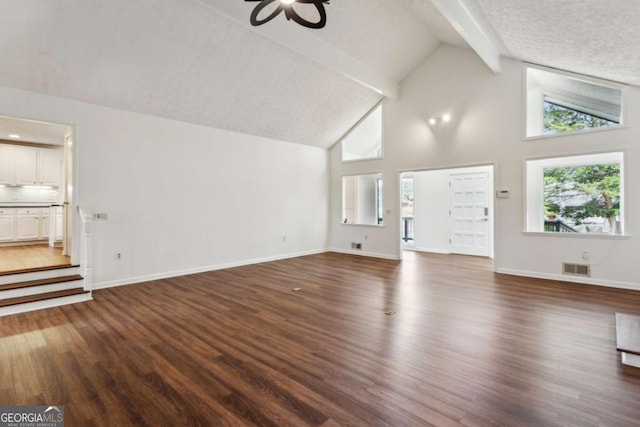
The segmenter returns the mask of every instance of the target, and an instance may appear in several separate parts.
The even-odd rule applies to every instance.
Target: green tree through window
[[[544,168],[544,199],[547,215],[551,208],[562,218],[574,225],[578,225],[602,218],[607,220],[611,233],[618,231],[617,222],[620,211],[620,164],[605,164],[574,167]]]
[[[589,129],[618,125],[618,123],[576,110],[545,101],[544,104],[544,134],[552,134]]]

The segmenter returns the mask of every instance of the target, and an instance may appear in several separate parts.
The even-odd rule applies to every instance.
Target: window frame
[[[597,132],[616,131],[614,130],[626,129],[626,105],[627,99],[626,92],[627,84],[622,83],[569,72],[564,70],[554,69],[531,63],[524,62],[522,66],[522,102],[523,110],[522,119],[522,137],[525,142],[529,141],[542,140],[586,134]],[[553,74],[571,79],[585,82],[596,85],[621,90],[621,97],[619,123],[616,125],[572,131],[548,134],[528,135],[528,117],[529,107],[528,84],[528,69],[544,71]],[[541,89],[536,103],[540,105],[540,112],[543,112],[545,97],[554,98],[556,101],[559,98],[569,104],[576,99],[580,99],[580,95],[572,94],[562,94],[549,89]],[[544,113],[540,116],[541,123],[539,123],[543,128]],[[584,113],[596,117],[600,117],[596,114],[587,111]],[[615,121],[610,119],[605,117],[606,120]],[[564,107],[572,109],[572,107]]]
[[[612,149],[612,150],[593,152],[587,152],[571,154],[552,155],[540,157],[523,158],[523,192],[524,196],[522,201],[523,205],[523,228],[522,233],[526,235],[567,238],[588,238],[618,240],[623,239],[628,239],[631,237],[628,223],[627,208],[628,201],[626,200],[628,193],[626,190],[627,182],[627,152],[623,149]],[[529,176],[529,162],[557,161],[563,159],[568,159],[593,156],[599,155],[620,155],[621,159],[619,163],[620,167],[620,205],[621,233],[617,234],[595,233],[583,232],[585,233],[566,233],[560,232],[544,231],[544,223],[541,230],[530,230],[529,226],[530,200],[530,185],[537,185],[530,183]],[[544,209],[544,188],[543,184],[537,184],[542,186],[536,192],[536,196],[541,196],[543,204],[540,206],[542,213]],[[610,162],[596,163],[594,162],[593,165],[600,164],[615,164]],[[550,167],[564,167],[559,165],[549,166]],[[539,168],[543,171],[545,166]]]
[[[377,103],[360,119],[338,140],[340,147],[340,158],[342,163],[349,163],[384,159],[384,128],[385,130],[384,121],[384,98]],[[344,140],[350,136],[356,129],[374,113],[379,107],[381,112],[380,137],[380,156],[366,157],[354,159],[344,159]]]
[[[385,179],[383,171],[372,171],[374,172],[369,172],[346,174],[341,175],[340,179],[341,195],[341,206],[340,204],[341,216],[340,225],[347,226],[385,228],[384,211],[384,195]],[[345,216],[345,191],[344,178],[358,176],[377,176],[374,188],[374,215],[376,219],[376,223],[356,223],[344,222],[343,219]],[[383,215],[381,224],[379,221],[380,217],[378,216],[381,210]]]

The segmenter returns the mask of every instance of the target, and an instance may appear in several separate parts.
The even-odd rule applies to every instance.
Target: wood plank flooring
[[[67,426],[176,426],[180,425],[341,426],[640,426],[640,370],[620,364],[616,349],[614,312],[640,314],[640,292],[496,275],[487,259],[407,252],[403,263],[330,253],[151,282],[94,292],[94,301],[0,319],[0,405],[64,405]]]
[[[0,247],[0,272],[9,272],[31,270],[40,268],[66,265],[70,265],[70,257],[62,255],[62,248],[52,248],[45,244],[37,245],[11,246]]]

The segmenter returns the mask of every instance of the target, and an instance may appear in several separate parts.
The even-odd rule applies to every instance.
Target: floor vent
[[[585,264],[563,263],[563,274],[577,275],[581,276],[590,277],[590,266]]]

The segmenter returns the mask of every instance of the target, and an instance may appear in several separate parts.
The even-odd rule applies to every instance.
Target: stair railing
[[[81,267],[83,270],[82,275],[84,279],[84,289],[90,291],[92,287],[92,277],[91,254],[91,244],[92,222],[92,215],[79,206],[78,211],[82,222],[80,254],[81,260]]]

